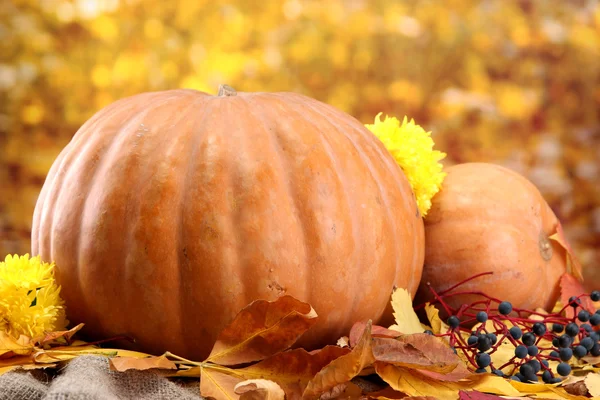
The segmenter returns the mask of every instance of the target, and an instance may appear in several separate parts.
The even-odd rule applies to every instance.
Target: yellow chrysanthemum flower
[[[407,177],[415,195],[421,215],[426,216],[431,206],[431,199],[440,189],[446,174],[442,169],[442,164],[438,162],[445,157],[445,153],[433,149],[434,143],[429,133],[412,120],[408,121],[406,116],[401,124],[397,118],[388,116],[382,121],[379,113],[375,118],[374,124],[367,124],[366,127],[380,139],[402,169]]]
[[[17,338],[22,334],[32,338],[42,335],[46,332],[50,332],[65,329],[67,324],[65,313],[64,303],[60,296],[60,288],[55,282],[53,272],[54,264],[45,263],[41,261],[39,256],[32,258],[27,254],[23,256],[9,255],[0,264],[0,329]]]

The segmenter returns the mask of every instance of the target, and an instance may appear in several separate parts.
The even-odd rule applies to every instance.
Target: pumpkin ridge
[[[340,184],[342,194],[346,201],[346,207],[350,210],[357,208],[356,202],[348,196],[349,186],[348,179],[344,170],[340,168],[338,158],[333,150],[333,147],[325,134],[317,134],[316,137],[323,146],[323,149],[331,161],[332,168]],[[356,261],[356,265],[360,266],[364,264],[364,256],[365,252],[358,249],[363,245],[358,239],[359,235],[356,218],[352,218],[351,225],[352,235],[354,244],[353,257]],[[333,130],[343,135],[353,148],[357,150],[357,155],[370,171],[371,166],[361,155],[359,150],[354,143],[350,141],[344,129],[348,128],[333,124],[326,117],[325,122],[334,128]],[[320,114],[318,110],[312,106],[312,102],[301,102],[293,100],[301,108],[305,108],[316,114]],[[346,269],[354,272],[353,276],[347,279],[350,283],[359,281],[359,276],[356,275],[362,272],[360,268],[352,268]],[[350,297],[352,306],[354,310],[361,296],[354,295]],[[314,124],[310,118],[307,118],[307,123],[314,127],[316,133],[321,130]],[[347,325],[354,316],[348,315],[344,318],[343,325]],[[293,111],[301,115],[298,109]],[[370,173],[371,178],[373,179],[372,173]]]
[[[309,255],[312,249],[308,244],[309,227],[304,222],[305,213],[301,211],[301,206],[300,193],[291,182],[291,171],[293,170],[289,161],[289,157],[285,154],[284,145],[281,140],[280,136],[285,129],[278,124],[273,130],[268,127],[264,117],[260,114],[270,113],[271,108],[262,107],[254,102],[250,96],[243,98],[248,106],[247,111],[252,115],[255,120],[260,122],[264,128],[265,135],[268,139],[281,167],[282,175],[282,180],[280,184],[285,190],[294,216],[301,233],[302,243],[300,247],[303,251],[300,263],[306,265],[308,259],[312,259]],[[311,280],[306,278],[301,298],[307,298],[310,294]],[[253,103],[259,108],[261,112],[252,112],[253,108],[249,105]],[[273,102],[280,107],[278,100]],[[288,109],[287,112],[292,112]]]
[[[77,237],[77,263],[80,267],[75,269],[76,287],[79,292],[78,299],[84,304],[78,304],[76,308],[91,307],[97,314],[105,311],[88,304],[89,298],[84,292],[96,292],[95,283],[87,279],[81,279],[82,274],[97,277],[101,275],[118,275],[122,280],[122,285],[129,276],[127,269],[128,265],[127,256],[123,260],[120,269],[115,270],[115,266],[106,266],[109,270],[101,271],[97,268],[93,270],[86,258],[93,257],[94,253],[89,250],[83,256],[81,241],[88,242],[97,242],[98,238],[94,236],[95,232],[107,235],[107,228],[103,227],[96,231],[90,231],[91,227],[84,228],[83,224],[90,221],[95,224],[102,220],[100,209],[93,209],[93,202],[88,201],[95,199],[102,202],[105,207],[104,211],[114,215],[120,211],[106,201],[115,196],[102,195],[99,199],[90,194],[96,192],[103,193],[100,189],[108,181],[116,179],[111,173],[118,172],[122,177],[131,167],[143,172],[144,168],[138,161],[144,158],[131,152],[123,153],[122,149],[127,148],[127,144],[136,139],[137,126],[150,114],[179,96],[172,95],[164,99],[157,94],[149,96],[153,99],[159,98],[159,102],[150,102],[154,105],[149,109],[141,106],[129,107],[117,107],[106,110],[108,114],[101,117],[113,120],[125,120],[126,122],[118,125],[110,135],[104,135],[98,129],[90,130],[87,141],[102,147],[98,157],[93,179],[85,192],[85,202],[81,210],[81,216],[80,233]],[[124,236],[117,249],[113,247],[109,251],[113,254],[127,248],[131,242],[130,232],[135,228],[135,222],[127,226],[123,226],[123,230],[118,233]],[[132,186],[121,193],[124,198],[140,196],[137,189],[139,182],[134,182]],[[121,303],[124,311],[131,307],[131,303],[127,292],[122,294]],[[124,322],[127,331],[129,331],[129,320],[118,319],[117,327]],[[130,207],[122,210],[125,216],[132,211]],[[92,135],[98,137],[98,143],[88,138]],[[125,164],[114,162],[124,156]],[[107,130],[110,126],[102,125],[101,129]],[[119,188],[121,184],[108,187]],[[111,286],[113,291],[118,282]],[[84,248],[95,248],[95,246],[85,246]],[[113,315],[123,315],[122,311]],[[88,154],[81,151],[82,156]],[[135,133],[130,131],[135,128]],[[74,170],[79,169],[74,165]]]
[[[373,149],[360,148],[353,139],[347,134],[345,130],[340,129],[341,133],[356,150],[359,157],[367,167],[372,180],[376,183],[379,196],[383,204],[387,218],[386,224],[388,227],[388,235],[391,230],[394,243],[395,255],[395,260],[394,277],[392,282],[397,282],[397,276],[398,272],[401,268],[401,257],[402,251],[400,247],[400,242],[397,235],[398,229],[397,220],[392,215],[389,198],[387,192],[382,189],[381,177],[378,173],[374,173],[374,167],[369,158],[363,155],[367,152],[371,153]],[[329,116],[319,110],[314,111],[323,116],[328,123],[330,123],[330,115],[339,113],[334,109],[330,109],[328,105],[325,109],[329,111]],[[362,135],[366,142],[373,141],[374,136],[365,136],[364,132],[360,132],[360,129],[354,129],[351,125],[349,128]],[[389,155],[376,151],[378,156],[385,160],[389,160]],[[399,183],[398,188],[403,188]],[[412,290],[412,286],[406,289]],[[389,288],[390,294],[393,288]],[[394,163],[396,167],[398,166]],[[397,174],[395,178],[397,179]]]
[[[189,157],[187,161],[181,164],[186,166],[182,168],[184,176],[182,180],[182,188],[179,192],[179,197],[176,201],[178,211],[176,225],[178,228],[175,249],[177,256],[177,269],[176,267],[177,280],[176,287],[181,289],[183,283],[187,281],[183,275],[184,271],[184,266],[189,264],[185,242],[183,225],[184,215],[186,214],[185,201],[188,189],[192,185],[189,185],[193,162],[196,158],[199,144],[205,135],[198,135],[196,130],[193,129],[194,126],[201,125],[204,120],[209,114],[208,110],[209,104],[202,95],[197,97],[185,110],[180,113],[180,117],[174,124],[175,126],[187,120],[191,120],[188,112],[195,109],[200,101],[203,100],[201,118],[196,115],[195,121],[190,121],[191,129],[183,130],[183,132],[190,131],[194,139],[190,146]],[[179,298],[178,307],[179,313],[176,317],[178,322],[176,325],[177,335],[183,336],[186,329],[186,320],[180,316],[187,315],[185,307],[187,300]],[[193,344],[186,342],[186,352]]]

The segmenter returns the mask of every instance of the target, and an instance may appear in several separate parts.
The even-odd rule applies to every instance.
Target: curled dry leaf
[[[452,372],[461,361],[457,355],[445,344],[437,337],[422,333],[401,336],[397,339],[381,338],[373,338],[373,354],[376,360],[399,366],[416,369],[422,369],[445,374]]]
[[[356,322],[352,327],[349,336],[349,341],[350,347],[355,347],[356,344],[362,336],[367,324],[366,322]],[[396,330],[392,330],[376,325],[371,325],[371,337],[381,337],[394,338],[398,337],[402,334]]]
[[[307,399],[318,398],[321,394],[330,390],[340,384],[348,382],[362,371],[366,367],[372,364],[375,360],[372,350],[371,325],[371,321],[368,321],[361,337],[357,344],[349,353],[337,358],[320,370],[308,384],[304,392],[303,397]]]
[[[158,369],[177,369],[176,364],[163,355],[159,356],[153,356],[144,358],[126,357],[115,357],[109,359],[110,369],[116,371],[122,372],[131,369],[139,370]]]
[[[84,324],[82,322],[76,326],[66,331],[59,331],[47,333],[44,336],[36,338],[32,341],[39,346],[43,346],[53,344],[61,339],[61,342],[66,343],[70,343],[72,336],[76,333],[83,328]]]
[[[584,381],[582,380],[580,381],[568,384],[563,386],[565,391],[570,394],[574,395],[583,396],[587,396],[589,392],[587,387]]]
[[[394,313],[393,313],[396,323],[388,328],[405,334],[418,333],[422,333],[425,329],[421,324],[413,308],[411,296],[407,290],[403,288],[398,288],[393,291],[391,303]]]
[[[284,391],[288,400],[300,399],[310,380],[324,367],[332,361],[351,352],[348,348],[342,348],[335,346],[327,346],[321,350],[310,353],[303,349],[295,349],[276,354],[258,363],[242,368],[233,369],[208,363],[201,366],[201,394],[205,397],[213,397],[217,399],[225,399],[235,397],[235,385],[245,380],[256,379],[266,379],[276,382]],[[196,376],[199,371],[193,370],[185,373],[185,376]]]
[[[0,359],[10,358],[16,355],[27,355],[33,353],[34,346],[30,339],[22,334],[17,340],[3,331],[0,331]]]
[[[425,311],[433,332],[435,334],[446,333],[449,328],[447,324],[443,322],[439,316],[439,310],[433,305],[427,302],[425,306]]]
[[[284,400],[285,396],[284,392],[278,384],[272,381],[264,379],[253,379],[241,382],[235,385],[234,392],[240,396],[240,400]]]
[[[571,274],[574,277],[579,281],[583,281],[582,267],[579,261],[575,255],[570,245],[566,239],[561,223],[557,223],[556,232],[548,238],[555,241],[565,250],[566,255],[567,273]]]
[[[223,365],[235,365],[262,360],[272,355],[287,349],[307,330],[316,323],[317,314],[309,304],[301,302],[290,296],[284,296],[272,302],[258,300],[245,307],[220,334],[207,360],[213,363]]]

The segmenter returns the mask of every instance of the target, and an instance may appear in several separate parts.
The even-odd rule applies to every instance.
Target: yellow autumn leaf
[[[26,355],[32,352],[34,347],[29,338],[23,335],[16,339],[9,335],[5,332],[0,330],[0,357],[5,358],[10,357],[14,355]]]
[[[434,334],[438,334],[447,332],[449,328],[447,324],[443,322],[439,316],[439,311],[436,307],[429,303],[426,303],[425,307],[425,311],[433,332]]]
[[[403,288],[397,288],[393,293],[391,302],[393,309],[393,313],[396,323],[388,328],[405,334],[422,333],[426,329],[420,322],[413,308],[411,296],[407,290]]]
[[[377,362],[375,366],[378,375],[395,390],[405,393],[410,396],[431,396],[441,400],[456,400],[460,390],[472,390],[506,396],[519,396],[520,392],[504,379],[490,374],[482,374],[478,376],[473,380],[459,382],[441,381],[422,374],[415,370]]]

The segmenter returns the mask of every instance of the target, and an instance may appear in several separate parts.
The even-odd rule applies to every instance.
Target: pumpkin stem
[[[543,232],[541,232],[539,238],[539,242],[538,242],[540,254],[545,261],[549,261],[552,258],[553,252],[552,246],[549,239],[548,238]]]
[[[221,84],[220,86],[219,84],[218,95],[219,97],[223,97],[236,96],[237,94],[236,90],[230,86],[225,84]]]

